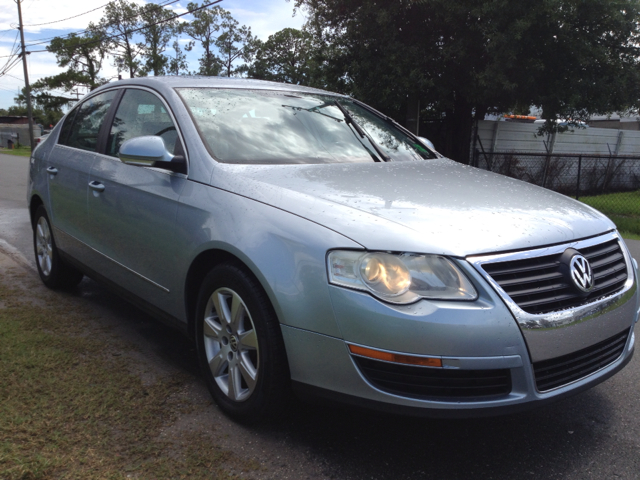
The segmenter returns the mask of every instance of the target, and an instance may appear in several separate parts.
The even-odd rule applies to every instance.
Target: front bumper
[[[630,269],[630,280],[623,290],[614,295],[551,317],[559,320],[559,324],[524,325],[509,308],[497,289],[488,287],[486,279],[467,262],[459,262],[479,290],[479,299],[474,302],[451,302],[423,301],[407,306],[387,305],[364,293],[329,286],[333,310],[343,338],[337,338],[282,325],[293,382],[298,391],[357,405],[399,413],[426,416],[466,417],[501,414],[545,404],[590,388],[612,376],[629,362],[633,355],[635,338],[633,329],[640,315],[640,303],[634,269]],[[430,390],[400,392],[376,382],[349,349],[349,344],[406,355],[436,357],[442,360],[442,370],[463,372],[508,372],[509,388],[498,394],[473,394],[472,390],[466,391],[464,396],[429,395]],[[564,356],[583,351],[597,359],[601,354],[601,344],[616,338],[615,350],[609,350],[607,359],[600,363],[588,359],[590,367],[584,375],[543,391],[536,382],[536,372],[540,381],[540,366],[558,359],[564,362]],[[474,375],[463,376],[467,381],[475,382]],[[557,352],[553,356],[539,352]],[[531,344],[537,356],[531,354]]]
[[[511,392],[505,396],[477,400],[469,399],[452,401],[414,398],[388,393],[377,388],[366,379],[358,368],[344,341],[292,327],[282,326],[283,333],[290,361],[291,375],[295,390],[300,396],[323,399],[394,413],[430,417],[447,417],[458,418],[500,415],[524,410],[556,401],[591,388],[612,376],[624,367],[633,358],[635,335],[630,334],[623,353],[616,361],[589,376],[565,386],[543,393],[537,391],[531,363],[523,361],[520,356],[479,358],[461,357],[448,359],[468,367],[485,368],[489,365],[509,369],[512,383]],[[308,372],[313,372],[312,378]]]

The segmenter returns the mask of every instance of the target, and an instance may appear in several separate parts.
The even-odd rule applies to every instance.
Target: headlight
[[[334,250],[329,253],[328,258],[329,281],[333,284],[371,292],[375,296],[390,303],[405,304],[414,302],[421,298],[447,300],[475,300],[478,295],[472,284],[462,272],[453,262],[443,256],[433,255],[402,254],[398,255],[380,252],[369,253],[356,251]]]

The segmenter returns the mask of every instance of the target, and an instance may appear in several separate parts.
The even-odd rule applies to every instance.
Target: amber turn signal
[[[434,367],[442,367],[442,360],[439,358],[432,358],[398,354],[371,349],[354,345],[349,345],[349,348],[352,354],[374,359],[397,363],[412,365]]]

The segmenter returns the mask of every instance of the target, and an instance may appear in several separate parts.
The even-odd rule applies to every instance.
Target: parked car
[[[34,139],[36,146],[38,146],[46,140],[49,136],[48,132],[47,134],[43,134],[43,135]]]
[[[593,208],[551,191],[442,158],[396,122],[352,98],[306,87],[232,78],[151,77],[110,83],[92,92],[66,115],[32,157],[28,195],[38,270],[43,283],[52,288],[74,287],[86,275],[105,284],[195,340],[204,378],[219,407],[231,416],[246,421],[261,419],[280,409],[290,391],[393,412],[421,415],[460,416],[499,414],[544,404],[590,388],[622,369],[632,357],[640,304],[634,262],[611,221]]]

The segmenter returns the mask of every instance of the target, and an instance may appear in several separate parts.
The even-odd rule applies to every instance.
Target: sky
[[[21,0],[26,45],[39,43],[56,36],[62,36],[70,33],[84,30],[90,22],[99,23],[104,7],[108,0]],[[301,28],[305,20],[303,13],[298,10],[294,16],[294,0],[223,0],[219,5],[230,12],[240,24],[251,27],[252,33],[262,40],[266,40],[268,36],[284,28]],[[0,0],[0,71],[9,59],[13,46],[18,47],[20,43],[19,32],[16,27],[18,23],[18,9],[14,0]],[[55,55],[45,51],[28,54],[28,74],[31,84],[42,77],[54,75],[64,71],[56,65]],[[21,61],[5,75],[0,77],[0,108],[7,108],[15,104],[13,99],[24,84],[23,66]],[[117,70],[111,65],[112,59],[105,59],[101,75],[107,78],[117,76]],[[167,7],[177,13],[184,13],[189,0],[182,0]],[[196,70],[199,51],[194,49],[188,56],[189,70]],[[27,50],[45,50],[46,43],[27,46]],[[138,4],[153,3],[164,3],[168,0],[134,0]],[[190,16],[180,17],[188,20]],[[128,77],[123,72],[123,78]]]

